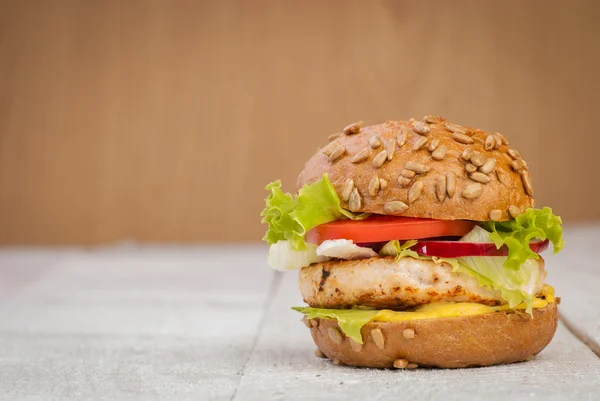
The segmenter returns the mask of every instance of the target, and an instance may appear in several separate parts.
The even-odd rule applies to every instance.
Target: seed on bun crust
[[[510,148],[508,142],[501,134],[496,134],[447,122],[442,117],[426,116],[420,121],[388,121],[382,124],[365,127],[355,124],[344,130],[349,134],[340,134],[310,158],[298,178],[297,187],[317,181],[327,172],[342,202],[342,207],[351,211],[448,220],[460,219],[482,221],[490,220],[491,213],[494,221],[504,221],[512,219],[517,210],[523,211],[534,206],[533,190],[527,164],[516,150]],[[346,197],[348,181],[352,179],[354,192]],[[389,185],[384,189],[376,183],[383,179]]]

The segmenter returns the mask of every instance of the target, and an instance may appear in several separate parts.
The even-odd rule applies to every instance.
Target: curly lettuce
[[[564,240],[562,234],[562,221],[560,217],[553,214],[552,209],[547,206],[542,209],[529,209],[514,220],[503,222],[483,222],[479,224],[489,232],[489,237],[495,244],[498,249],[505,244],[508,249],[508,256],[503,265],[507,269],[517,270],[529,259],[537,259],[540,257],[530,249],[529,242],[537,238],[544,240],[549,239],[552,243],[554,247],[554,253],[559,252],[564,246]]]
[[[380,310],[364,309],[324,309],[308,307],[292,307],[292,309],[301,313],[305,314],[308,319],[317,318],[323,318],[336,319],[343,332],[349,337],[362,344],[361,328],[367,323],[375,319],[375,317],[379,314]]]
[[[322,224],[341,219],[363,219],[367,214],[356,214],[341,208],[339,198],[327,174],[323,174],[322,179],[311,184],[307,184],[294,196],[281,190],[281,182],[277,180],[268,184],[266,188],[270,193],[265,202],[265,207],[261,213],[263,218],[261,222],[269,225],[263,240],[272,245],[282,240],[288,241],[292,250],[304,251],[308,249],[304,239],[307,232],[312,228]]]
[[[417,244],[417,240],[408,240],[401,244],[399,240],[392,240],[385,244],[381,249],[379,253],[382,256],[394,256],[398,260],[404,257],[411,257],[415,259],[419,259],[420,257],[417,252],[410,249],[413,246]]]
[[[494,242],[497,248],[507,245],[508,251],[508,257],[485,257],[481,256],[463,257],[453,260],[444,260],[452,265],[455,272],[461,272],[475,277],[480,285],[498,290],[511,308],[524,302],[527,312],[531,313],[537,287],[544,279],[544,271],[539,268],[535,261],[540,256],[531,250],[529,243],[538,238],[542,240],[549,239],[553,244],[555,253],[559,252],[564,246],[560,217],[553,214],[550,208],[543,209],[529,209],[514,220],[505,222],[483,222],[460,240],[465,242],[482,243]]]
[[[463,257],[454,259],[433,257],[432,260],[436,263],[449,263],[453,268],[453,272],[463,273],[471,276],[475,278],[481,286],[500,291],[502,298],[508,303],[509,307],[513,308],[520,304],[525,305],[526,313],[531,313],[536,294],[536,289],[540,283],[543,283],[544,278],[544,274],[533,259],[529,259],[516,270],[513,269],[509,270],[502,267],[507,257]]]

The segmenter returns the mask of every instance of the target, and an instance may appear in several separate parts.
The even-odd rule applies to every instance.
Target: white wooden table
[[[141,247],[127,246],[93,249],[0,249],[0,400],[342,400],[351,399],[374,400],[563,400],[567,399],[600,400],[600,300],[600,227],[567,228],[567,249],[556,256],[546,255],[549,279],[561,297],[561,323],[552,344],[532,361],[506,366],[459,370],[374,370],[335,366],[313,356],[314,346],[308,332],[290,306],[301,304],[295,273],[275,273],[265,264],[266,246]]]

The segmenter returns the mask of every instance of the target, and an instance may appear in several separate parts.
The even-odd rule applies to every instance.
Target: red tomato
[[[462,220],[440,220],[376,215],[372,215],[363,220],[340,220],[320,225],[310,230],[305,237],[308,242],[319,244],[327,240],[338,239],[346,239],[351,240],[355,243],[365,243],[386,242],[392,240],[403,240],[455,236],[461,237],[467,234],[475,226],[474,222]]]

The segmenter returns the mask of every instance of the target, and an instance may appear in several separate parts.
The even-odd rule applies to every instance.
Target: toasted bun
[[[320,351],[335,363],[342,363],[346,365],[379,368],[431,367],[456,368],[510,363],[526,360],[542,351],[551,340],[557,328],[558,310],[556,303],[550,303],[543,309],[534,309],[533,317],[523,312],[497,312],[467,317],[430,319],[405,322],[392,322],[388,323],[372,322],[365,325],[361,331],[364,343],[362,346],[342,334],[335,319],[313,319],[310,330],[313,338]]]
[[[309,159],[298,179],[298,187],[320,180],[327,172],[344,207],[350,211],[449,220],[462,219],[482,221],[492,220],[499,221],[509,220],[534,205],[532,186],[527,164],[515,150],[511,149],[503,136],[446,122],[444,118],[427,116],[420,121],[389,121],[383,124],[360,128],[361,122],[345,127],[344,132],[332,136],[332,141]]]

